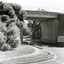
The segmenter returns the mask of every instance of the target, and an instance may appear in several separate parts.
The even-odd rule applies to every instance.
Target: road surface
[[[44,49],[45,50],[49,50],[56,54],[57,56],[57,58],[56,59],[45,62],[31,63],[34,64],[64,64],[64,47],[53,47],[47,46],[43,46],[43,47],[42,51]]]

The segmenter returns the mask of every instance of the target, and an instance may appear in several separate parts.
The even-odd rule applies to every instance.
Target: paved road
[[[57,55],[57,58],[53,60],[45,62],[33,63],[31,64],[64,64],[64,47],[55,47],[43,46],[43,47],[42,51],[43,49],[46,50],[44,49],[49,50],[51,51]]]

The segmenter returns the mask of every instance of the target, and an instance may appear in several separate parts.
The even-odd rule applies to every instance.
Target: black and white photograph
[[[0,64],[64,64],[64,0],[0,0]]]

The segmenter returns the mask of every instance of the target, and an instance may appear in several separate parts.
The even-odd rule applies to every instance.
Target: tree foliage
[[[41,30],[40,21],[29,21],[28,23],[28,27],[31,28],[32,35],[32,39],[40,39],[41,37]]]
[[[9,3],[3,3],[1,0],[0,2],[0,50],[4,50],[2,51],[8,50],[12,48],[14,48],[18,46],[19,44],[20,42],[21,44],[20,37],[20,27],[24,26],[23,25],[23,21],[26,15],[24,11],[23,11],[21,6],[17,4]]]

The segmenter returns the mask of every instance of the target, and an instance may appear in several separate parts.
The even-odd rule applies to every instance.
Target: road
[[[41,50],[49,50],[56,54],[57,56],[57,58],[56,59],[45,62],[31,63],[34,64],[64,64],[64,47],[53,47],[47,46],[43,46],[43,49]]]

